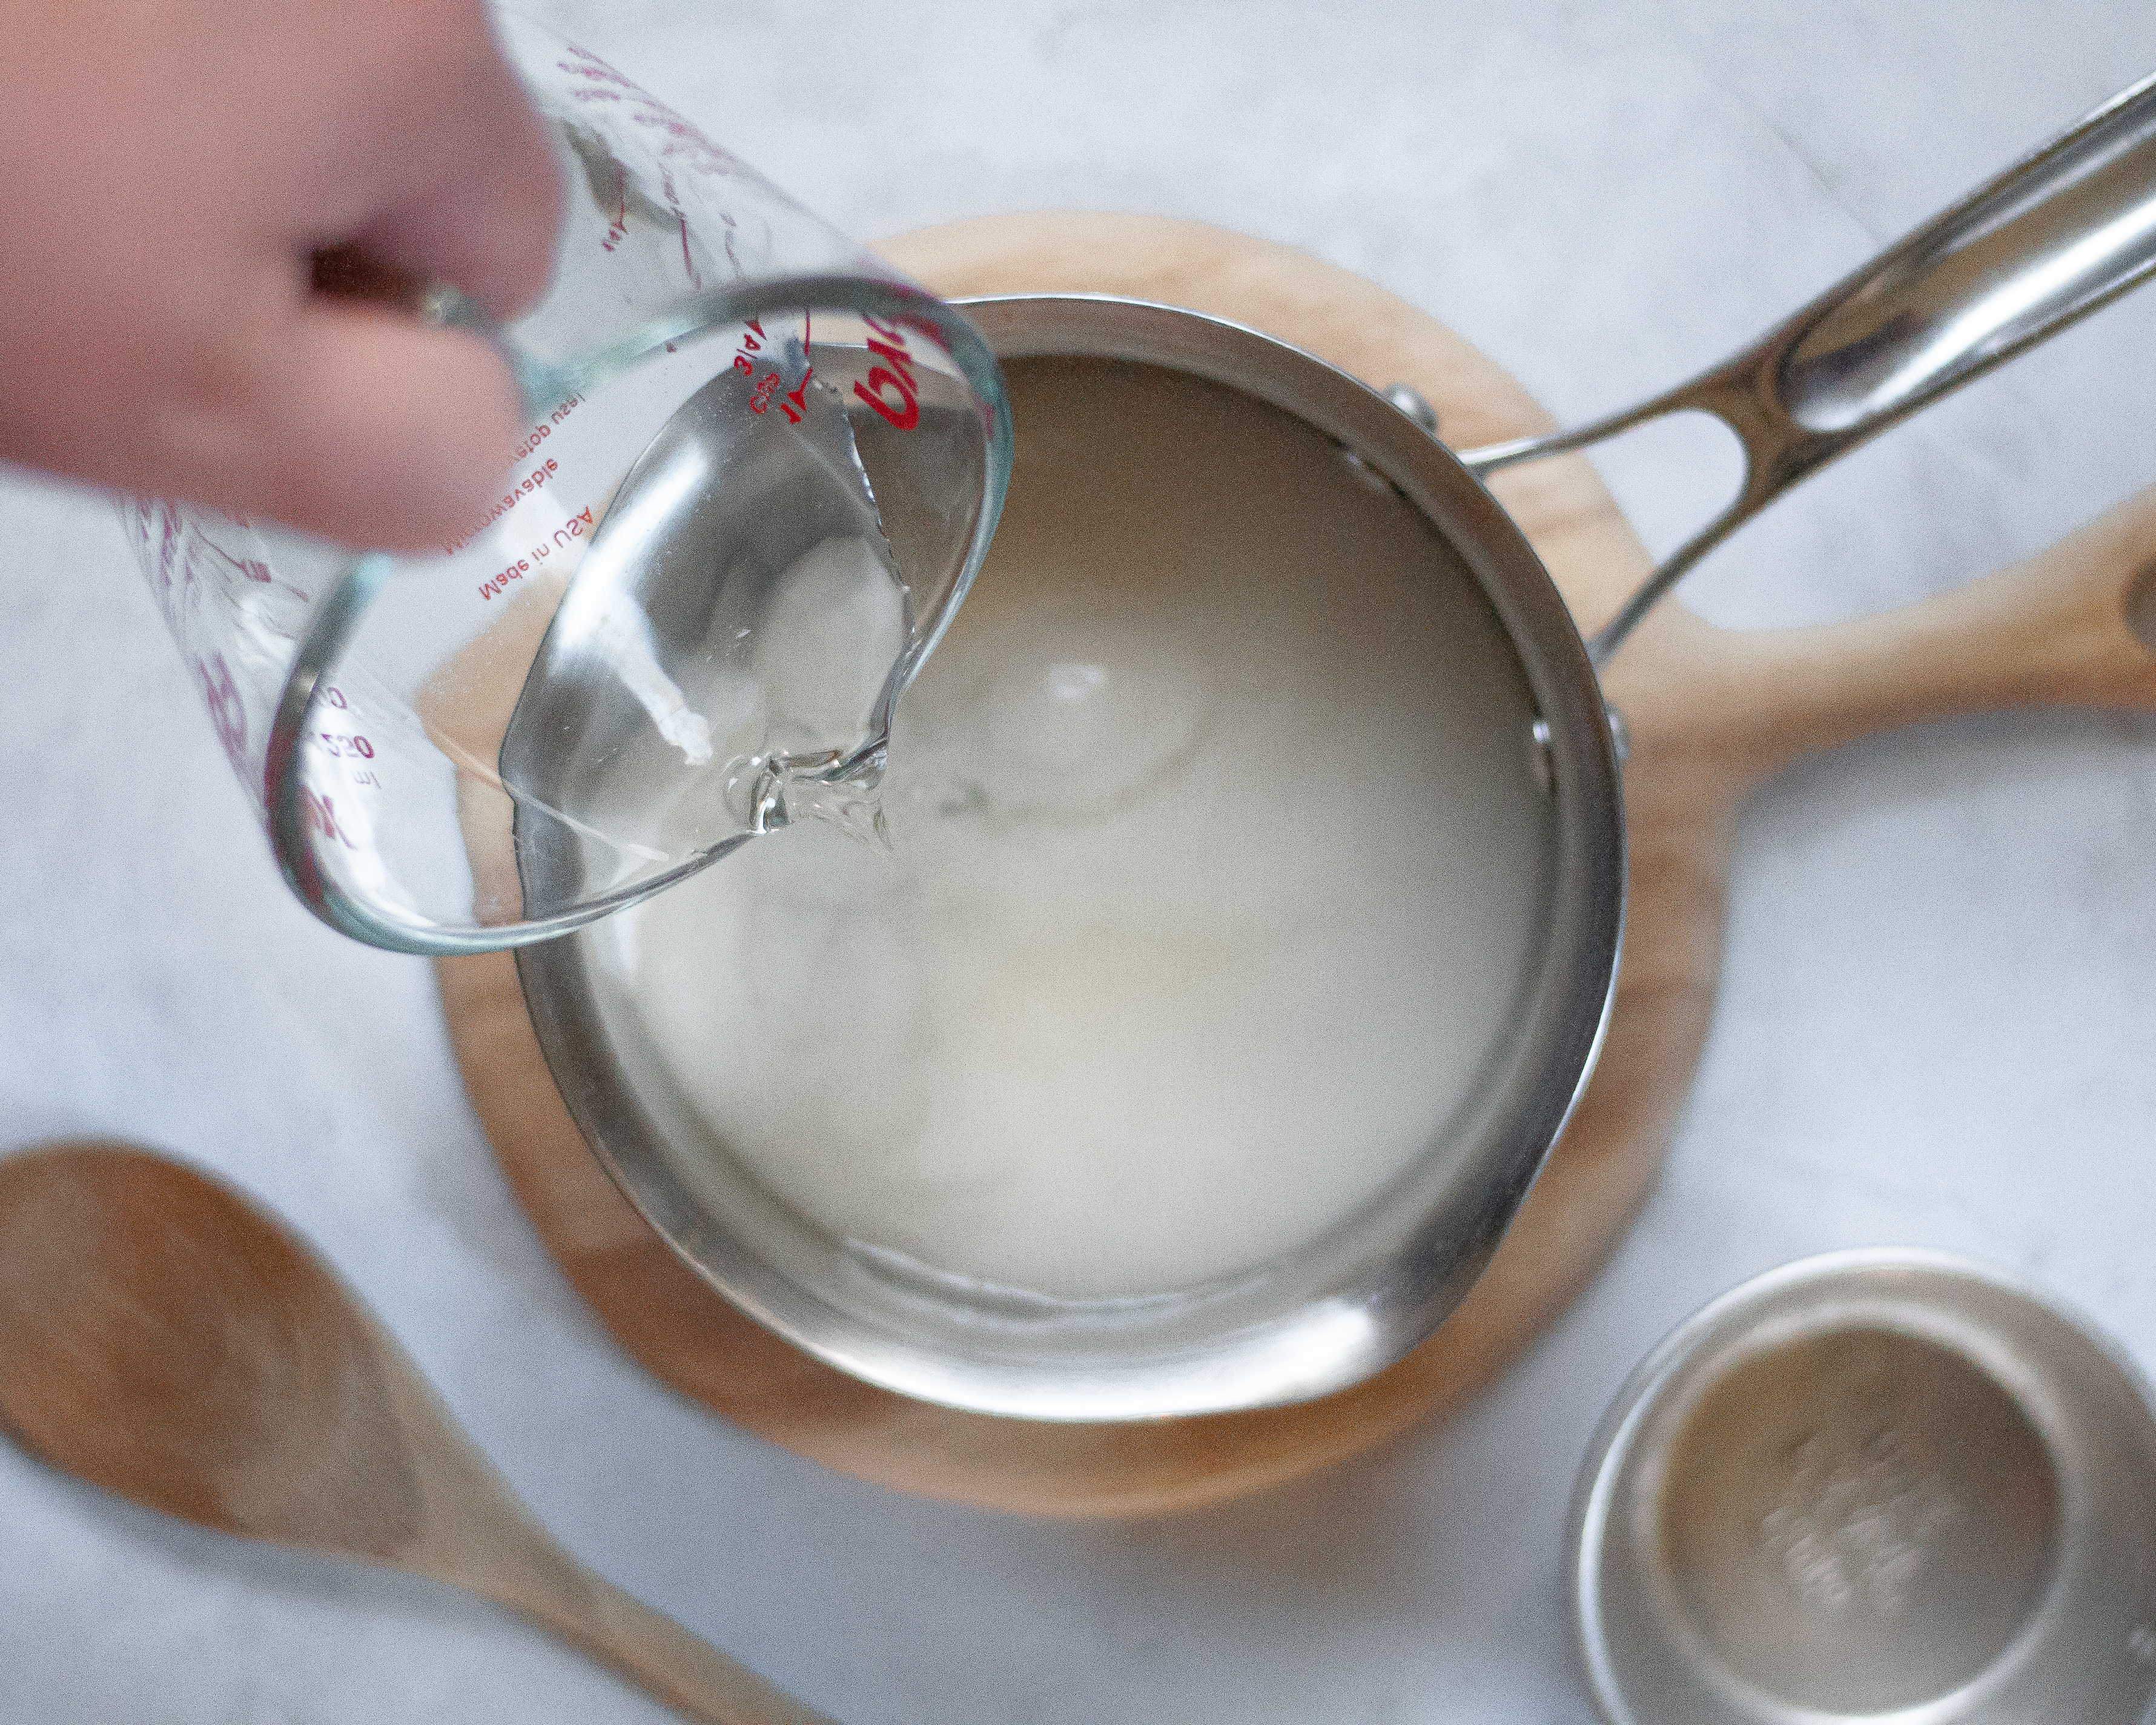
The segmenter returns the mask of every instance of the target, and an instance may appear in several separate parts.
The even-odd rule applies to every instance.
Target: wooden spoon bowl
[[[1604,686],[1629,722],[1632,752],[1625,769],[1630,899],[1625,957],[1611,1026],[1593,1083],[1486,1274],[1435,1336],[1363,1385],[1301,1406],[1132,1425],[1037,1425],[924,1405],[857,1382],[794,1350],[735,1311],[678,1260],[607,1181],[555,1093],[506,955],[444,961],[437,971],[451,1038],[474,1103],[516,1194],[571,1281],[624,1348],[657,1375],[738,1424],[842,1471],[910,1491],[1009,1509],[1071,1516],[1137,1514],[1189,1507],[1285,1480],[1379,1442],[1483,1384],[1566,1306],[1607,1256],[1648,1190],[1703,1043],[1718,970],[1728,846],[1737,811],[1749,789],[1794,757],[1885,728],[1987,707],[2043,703],[2156,708],[2156,491],[2028,564],[1902,612],[1832,628],[1742,636],[1715,629],[1671,603],[1653,613],[1615,660]],[[1447,441],[1470,447],[1549,429],[1548,419],[1510,377],[1443,326],[1367,281],[1290,250],[1219,229],[1149,218],[1047,213],[968,222],[901,238],[883,249],[901,267],[947,296],[1095,290],[1162,301],[1232,318],[1309,350],[1376,387],[1406,381],[1436,407]],[[1647,572],[1650,561],[1584,459],[1570,456],[1499,475],[1492,487],[1535,545],[1584,630],[1599,625]]]
[[[717,1725],[814,1725],[821,1718],[670,1621],[583,1568],[539,1528],[460,1432],[402,1352],[359,1302],[296,1240],[232,1190],[156,1153],[122,1145],[65,1142],[0,1161],[0,1423],[23,1446],[55,1466],[139,1503],[219,1532],[398,1568],[491,1597],[613,1667],[687,1716]]]

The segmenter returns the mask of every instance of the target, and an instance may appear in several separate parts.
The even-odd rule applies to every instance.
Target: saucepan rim
[[[1360,461],[1423,514],[1472,577],[1512,644],[1545,735],[1553,812],[1550,885],[1542,946],[1507,1037],[1449,1139],[1376,1202],[1302,1254],[1232,1281],[1158,1298],[1070,1303],[985,1287],[923,1284],[812,1226],[742,1174],[725,1185],[725,1211],[754,1217],[753,1230],[726,1223],[702,1179],[692,1187],[670,1160],[650,1065],[612,1022],[584,933],[520,949],[516,958],[527,1010],[568,1111],[608,1175],[686,1265],[738,1307],[803,1351],[851,1375],[916,1399],[987,1414],[1056,1421],[1108,1422],[1209,1414],[1307,1400],[1368,1378],[1424,1340],[1456,1306],[1488,1261],[1582,1092],[1609,1020],[1623,929],[1626,864],[1621,778],[1606,707],[1578,629],[1539,558],[1503,508],[1453,454],[1375,390],[1311,354],[1240,324],[1187,310],[1108,295],[1028,295],[957,301],[1001,361],[1057,357],[1118,360],[1164,367],[1231,387],[1306,422]]]

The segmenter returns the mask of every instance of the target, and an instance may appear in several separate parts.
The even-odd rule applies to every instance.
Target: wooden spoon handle
[[[424,1378],[379,1324],[362,1317],[386,1391],[382,1411],[400,1438],[404,1471],[422,1507],[402,1543],[316,1543],[316,1548],[391,1563],[480,1594],[516,1612],[613,1669],[687,1717],[711,1725],[834,1725],[684,1629],[588,1570],[537,1522],[485,1458],[470,1444]]]
[[[2048,551],[1970,585],[1881,615],[1818,628],[1732,636],[1731,670],[1746,686],[1725,708],[1756,772],[1763,775],[1804,752],[1828,748],[1879,731],[1985,709],[2046,705],[2156,710],[2156,487],[2150,487]]]
[[[787,1695],[669,1619],[598,1576],[573,1565],[576,1586],[504,1602],[611,1667],[682,1714],[708,1725],[835,1725],[834,1721]]]
[[[393,1385],[402,1425],[423,1466],[429,1512],[419,1538],[388,1560],[493,1599],[606,1665],[687,1717],[711,1725],[834,1725],[834,1722],[796,1701],[673,1621],[588,1570],[532,1518],[488,1464],[434,1410],[430,1391],[398,1356]]]

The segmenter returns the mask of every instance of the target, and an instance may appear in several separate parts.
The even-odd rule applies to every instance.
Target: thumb
[[[537,300],[552,269],[554,242],[562,220],[565,196],[549,131],[493,39],[483,10],[475,6],[462,23],[445,26],[457,44],[430,65],[428,108],[423,129],[404,141],[400,155],[398,191],[350,237],[370,254],[419,275],[454,284],[501,320],[512,316]]]
[[[302,300],[275,343],[259,350],[244,421],[245,443],[233,453],[225,480],[245,508],[353,547],[423,551],[468,534],[509,464],[522,424],[522,407],[506,361],[486,340],[467,331],[431,328],[389,309],[318,295]]]

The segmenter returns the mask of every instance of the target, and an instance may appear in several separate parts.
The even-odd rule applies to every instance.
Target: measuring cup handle
[[[1744,446],[1746,479],[1736,500],[1654,572],[1589,645],[1599,667],[1656,601],[1707,552],[1784,491],[1841,454],[2111,300],[2156,272],[2156,74],[2138,83],[1839,283],[1743,352],[1666,394],[1578,429],[1464,452],[1461,458],[1477,474],[1589,444],[1671,412],[1707,411],[1727,423]]]

